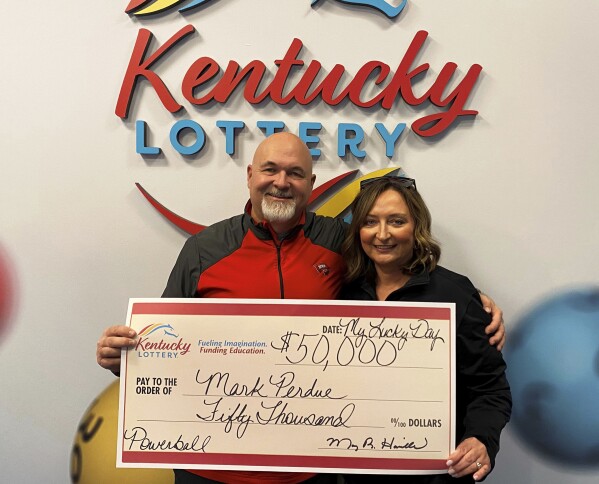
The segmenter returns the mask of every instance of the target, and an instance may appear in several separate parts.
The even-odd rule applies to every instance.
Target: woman
[[[343,247],[347,265],[347,285],[341,295],[342,299],[392,301],[456,302],[456,426],[457,448],[448,458],[448,474],[416,476],[345,475],[348,484],[391,482],[422,483],[469,482],[481,480],[492,470],[499,447],[499,436],[511,413],[511,395],[505,375],[505,365],[500,352],[488,344],[483,330],[489,319],[482,306],[479,293],[467,278],[437,265],[441,251],[431,234],[431,216],[412,179],[400,177],[384,177],[364,181],[352,207],[353,219]]]

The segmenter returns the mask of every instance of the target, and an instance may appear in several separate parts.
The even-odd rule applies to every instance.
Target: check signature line
[[[331,367],[356,368],[362,368],[366,369],[371,368],[382,368],[405,369],[428,370],[443,370],[446,368],[440,367],[431,367],[409,366],[398,366],[390,365],[386,366],[364,365],[348,365],[330,364],[329,362],[328,366]],[[275,366],[296,366],[319,367],[323,364],[297,363],[299,364],[287,363],[276,363]]]
[[[425,450],[403,449],[372,449],[365,448],[361,449],[357,449],[361,452],[377,452],[382,453],[397,452],[420,453],[427,453],[442,454],[444,451],[430,450]],[[332,447],[319,447],[318,450],[345,451],[349,450],[347,448],[339,447],[340,448]]]
[[[429,400],[407,399],[385,399],[363,398],[346,398],[333,400],[320,398],[321,397],[305,397],[301,398],[294,397],[272,396],[264,396],[254,395],[250,396],[240,395],[224,395],[228,398],[241,398],[246,399],[251,398],[255,399],[258,398],[264,400],[268,399],[287,400],[296,400],[301,401],[308,400],[327,401],[332,402],[341,400],[346,401],[359,401],[382,402],[398,402],[421,403],[447,403],[443,400]],[[222,394],[181,394],[181,396],[188,397],[222,397]]]
[[[184,423],[207,424],[223,424],[223,422],[219,421],[186,420],[178,420],[156,419],[136,419],[136,422],[173,423]],[[344,428],[349,429],[367,428],[368,429],[385,429],[388,427],[381,426],[353,425],[344,425]],[[283,424],[272,423],[262,424],[258,422],[252,421],[247,423],[247,425],[258,425],[262,426],[267,425],[277,425],[281,426]],[[338,427],[333,425],[323,425],[318,426],[320,427],[330,427],[338,429]]]

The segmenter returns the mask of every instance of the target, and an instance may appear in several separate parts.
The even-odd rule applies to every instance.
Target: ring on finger
[[[481,463],[477,461],[475,464],[478,470],[480,470],[482,466],[482,464]]]

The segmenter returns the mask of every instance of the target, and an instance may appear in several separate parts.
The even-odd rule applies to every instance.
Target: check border
[[[455,438],[455,305],[443,303],[416,303],[404,302],[398,303],[351,301],[272,300],[216,299],[130,299],[126,324],[130,325],[134,315],[176,315],[292,316],[296,315],[307,316],[372,317],[397,317],[419,319],[423,318],[448,320],[451,338],[449,355],[450,377],[450,427],[448,448],[453,451]],[[425,459],[302,455],[235,453],[211,453],[124,450],[123,432],[127,397],[126,383],[128,375],[129,352],[124,350],[121,366],[121,392],[119,402],[119,425],[117,449],[117,467],[155,467],[168,468],[185,466],[189,468],[202,469],[337,472],[351,473],[358,472],[416,474],[446,473],[446,456],[438,459]]]

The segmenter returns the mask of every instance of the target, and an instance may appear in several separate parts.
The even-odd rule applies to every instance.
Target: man
[[[224,297],[247,298],[335,299],[342,284],[345,268],[341,255],[340,248],[346,229],[344,223],[335,219],[317,216],[305,210],[315,181],[310,152],[300,138],[289,133],[277,133],[264,140],[257,149],[251,165],[247,169],[247,182],[251,198],[243,214],[214,224],[187,240],[170,275],[163,297]],[[175,483],[286,483],[327,484],[337,482],[333,474],[316,475],[309,473],[216,471],[175,471]],[[121,348],[135,346],[135,332],[126,326],[114,326],[105,330],[97,345],[97,361],[101,366],[119,374]],[[501,312],[490,299],[484,298],[483,303],[493,310],[494,321],[486,328],[487,333],[495,333],[489,341],[501,349],[505,340]]]

